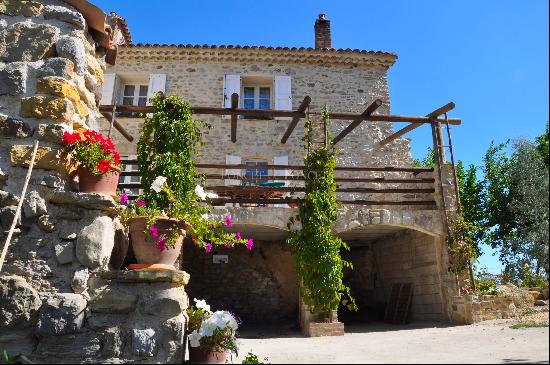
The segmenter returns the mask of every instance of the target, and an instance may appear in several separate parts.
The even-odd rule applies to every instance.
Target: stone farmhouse
[[[247,325],[294,326],[308,317],[299,301],[293,259],[286,241],[288,219],[296,214],[291,196],[303,195],[303,117],[319,118],[319,110],[327,104],[334,121],[330,128],[340,150],[336,175],[340,208],[334,231],[351,246],[351,252],[342,252],[356,267],[344,275],[361,309],[355,315],[339,310],[338,317],[345,323],[382,319],[393,283],[411,283],[410,320],[449,321],[452,310],[451,298],[456,292],[455,278],[449,275],[445,238],[447,217],[456,207],[450,164],[440,164],[434,169],[413,168],[409,140],[393,132],[392,120],[415,122],[404,129],[431,123],[434,140],[438,140],[435,118],[442,114],[441,108],[424,118],[391,116],[387,73],[398,58],[392,53],[332,48],[329,20],[321,14],[314,24],[315,48],[296,48],[253,46],[157,45],[133,44],[126,20],[113,13],[107,14],[86,0],[0,0],[0,242],[0,349],[30,356],[33,362],[60,363],[180,363],[185,359],[188,298],[206,299],[213,307],[235,311]],[[204,131],[205,144],[196,157],[197,166],[207,174],[207,187],[219,194],[213,214],[220,217],[231,214],[237,230],[256,239],[253,251],[221,249],[208,254],[186,242],[179,271],[127,270],[115,263],[131,263],[131,256],[117,249],[126,235],[113,210],[117,205],[111,196],[78,192],[73,169],[60,154],[62,132],[95,129],[111,136],[128,162],[118,187],[138,194],[140,186],[134,158],[143,119],[136,112],[157,91],[184,97],[213,128]],[[204,111],[218,109],[218,115]]]
[[[231,108],[231,94],[239,95],[239,109],[298,110],[305,96],[311,97],[310,110],[319,110],[325,105],[333,112],[361,112],[376,99],[383,101],[375,113],[390,114],[391,103],[387,74],[397,59],[396,53],[333,48],[331,41],[331,22],[321,13],[313,26],[314,48],[298,48],[254,46],[134,44],[130,41],[120,47],[116,65],[107,67],[100,102],[104,105],[146,105],[150,96],[159,91],[184,98],[193,106]],[[407,205],[375,206],[343,205],[335,231],[352,246],[350,258],[356,268],[346,278],[362,309],[352,320],[371,320],[383,316],[391,285],[398,282],[414,282],[411,313],[414,320],[448,320],[447,299],[450,282],[447,273],[444,239],[445,225],[439,193],[394,193],[383,194],[353,193],[338,194],[341,199],[367,199],[388,201],[433,200],[436,206]],[[187,293],[192,297],[204,298],[217,307],[229,308],[242,316],[245,322],[291,324],[297,322],[299,302],[293,261],[286,240],[288,219],[297,213],[286,204],[262,204],[247,208],[242,204],[226,204],[215,211],[221,216],[227,212],[233,216],[237,224],[235,229],[255,238],[259,244],[252,254],[221,249],[207,256],[189,243],[183,256],[182,269],[192,274]],[[234,143],[230,117],[216,115],[196,115],[213,126],[204,133],[205,144],[196,158],[198,164],[239,165],[255,166],[249,169],[221,168],[214,170],[219,175],[242,175],[245,179],[208,179],[207,186],[220,188],[216,192],[230,195],[231,187],[251,183],[255,186],[267,177],[300,175],[299,171],[269,168],[270,165],[302,166],[304,156],[303,123],[299,123],[286,142],[281,141],[292,119],[285,117],[242,116],[238,119]],[[363,122],[338,143],[338,167],[411,167],[412,159],[408,138],[400,138],[382,147],[378,143],[393,133],[392,123]],[[121,113],[115,119],[134,140],[130,141],[114,128],[112,135],[121,154],[135,158],[137,140],[144,121],[135,113]],[[343,171],[337,176],[390,179],[413,177],[435,179],[435,171],[416,174],[401,172],[359,172]],[[335,120],[331,132],[335,137],[349,124],[349,120]],[[125,176],[120,187],[138,187],[139,176]],[[436,183],[427,184],[392,184],[398,188],[435,188]],[[365,183],[358,186],[365,188],[388,187],[377,183]],[[300,186],[295,180],[282,180],[285,186]],[[108,134],[110,118],[102,123],[102,131]],[[359,185],[343,182],[340,187],[355,187]],[[215,263],[219,254],[225,259],[224,263]],[[127,164],[127,170],[138,169],[135,165]],[[350,315],[341,310],[343,318]]]

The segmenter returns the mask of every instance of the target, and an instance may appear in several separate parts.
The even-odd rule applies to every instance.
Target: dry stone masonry
[[[78,192],[73,170],[60,155],[60,142],[63,132],[97,128],[100,115],[98,109],[100,88],[104,81],[105,55],[90,34],[86,16],[65,2],[57,0],[0,0],[0,225],[0,240],[3,244],[14,217],[35,139],[41,141],[32,176],[8,255],[0,276],[0,351],[5,349],[12,355],[25,354],[37,363],[136,362],[180,363],[184,352],[185,312],[188,302],[184,288],[190,277],[183,272],[165,273],[120,273],[110,270],[109,263],[114,245],[117,220],[113,218],[114,201],[111,197]]]

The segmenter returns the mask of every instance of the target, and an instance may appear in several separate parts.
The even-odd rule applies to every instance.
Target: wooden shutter
[[[285,110],[292,111],[292,103],[291,80],[291,76],[275,76],[274,80],[275,98],[275,110]],[[287,120],[292,119],[288,117],[277,118]]]
[[[223,105],[226,109],[231,107],[231,96],[233,93],[237,93],[240,99],[241,79],[240,75],[236,75],[226,74],[224,80],[224,98]]]
[[[148,98],[147,105],[151,105],[150,100],[150,98],[154,96],[158,91],[165,93],[166,81],[166,74],[150,74],[149,80],[148,91]]]
[[[288,156],[275,156],[273,159],[273,164],[276,165],[287,165],[288,167]],[[290,172],[289,170],[274,170],[274,176],[285,176],[283,177],[289,176]],[[282,180],[279,182],[284,182],[286,187],[287,185],[288,187],[288,181],[286,180]]]
[[[104,74],[104,82],[102,86],[101,93],[101,98],[100,105],[112,105],[114,102],[115,89],[116,81],[116,74]]]
[[[229,165],[237,165],[241,164],[242,160],[241,156],[231,155],[226,155],[226,164]],[[226,169],[225,171],[225,175],[232,176],[237,176],[241,175],[241,169]],[[229,179],[225,179],[225,186],[234,185],[241,185],[241,180]]]

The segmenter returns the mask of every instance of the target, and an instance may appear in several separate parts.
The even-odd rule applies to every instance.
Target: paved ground
[[[494,320],[468,326],[450,326],[442,324],[414,324],[406,326],[390,326],[382,324],[367,324],[346,326],[346,336],[339,337],[305,338],[295,331],[246,331],[241,334],[240,343],[240,358],[233,359],[233,363],[240,363],[243,356],[251,350],[260,358],[267,357],[270,363],[549,363],[549,328],[510,329],[513,320]]]

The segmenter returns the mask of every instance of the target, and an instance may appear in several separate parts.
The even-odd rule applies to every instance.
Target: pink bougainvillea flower
[[[248,239],[246,244],[245,245],[248,250],[251,251],[254,245],[253,239]]]
[[[123,193],[121,193],[120,196],[120,203],[124,205],[128,203],[129,200],[127,195]]]
[[[163,251],[167,249],[166,245],[165,244],[167,240],[166,238],[162,237],[157,242],[156,247],[159,251]]]
[[[230,249],[233,248],[233,244],[229,242],[227,242],[226,244],[225,242],[225,247]]]
[[[195,237],[193,236],[191,236],[191,240],[194,241],[195,241]]]
[[[237,232],[235,236],[236,238],[236,239],[240,240],[242,237],[241,238],[241,233],[239,232]]]
[[[207,245],[206,243],[205,249],[205,253],[210,253],[212,249],[213,246],[212,243],[208,243]]]
[[[136,205],[141,207],[145,206],[146,203],[144,202],[146,201],[140,200],[135,203]]]
[[[227,227],[232,227],[233,225],[231,218],[231,217],[228,213],[225,217],[225,222]]]
[[[155,237],[155,238],[159,236],[157,228],[155,226],[150,226],[152,227],[149,227],[150,232],[151,231],[153,237]]]

